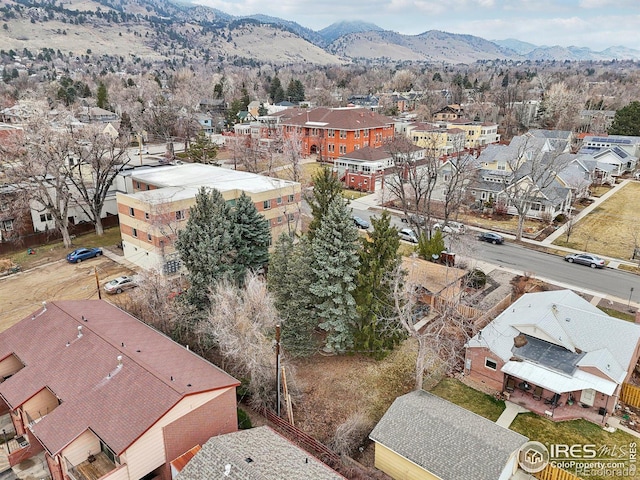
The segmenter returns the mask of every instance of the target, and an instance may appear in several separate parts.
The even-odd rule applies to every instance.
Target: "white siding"
[[[14,355],[12,354],[0,362],[0,377],[4,377],[15,373],[23,367],[23,365],[19,359]]]
[[[23,404],[23,411],[29,414],[32,420],[36,420],[43,416],[47,415],[49,413],[59,405],[58,399],[53,395],[49,389],[45,388]],[[25,416],[25,423],[29,421]]]
[[[126,451],[128,461],[129,475],[130,479],[138,479],[140,478],[167,462],[166,455],[164,448],[163,432],[162,428],[217,397],[227,392],[230,388],[186,397],[157,422],[146,432],[130,447]]]
[[[73,467],[85,461],[89,454],[98,454],[100,451],[100,440],[89,430],[87,430],[61,451],[61,455],[69,461]]]
[[[130,480],[136,477],[130,477],[127,465],[122,465],[121,467],[117,468],[105,476],[101,477],[101,480]]]

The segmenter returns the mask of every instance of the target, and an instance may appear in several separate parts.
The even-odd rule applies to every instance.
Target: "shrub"
[[[473,269],[467,276],[467,286],[472,288],[477,289],[483,288],[486,284],[486,275],[483,271],[478,269]]]
[[[252,428],[252,423],[250,418],[246,412],[240,408],[237,408],[237,410],[238,428],[242,430],[243,429],[248,429]]]
[[[566,215],[561,213],[556,216],[554,220],[555,223],[560,224],[564,223],[566,220]]]

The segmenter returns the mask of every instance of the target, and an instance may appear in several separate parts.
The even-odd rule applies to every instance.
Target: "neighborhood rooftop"
[[[57,397],[59,405],[31,425],[33,432],[50,454],[55,455],[89,429],[110,446],[117,456],[185,396],[236,386],[240,383],[215,366],[116,307],[103,300],[54,301],[0,334],[0,361],[12,356],[24,366],[0,384],[0,396],[10,408],[15,409],[46,388]]]

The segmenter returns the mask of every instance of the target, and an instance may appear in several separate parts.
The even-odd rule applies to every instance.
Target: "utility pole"
[[[97,269],[98,268],[94,267],[94,273],[96,281],[97,291],[99,300],[100,298],[101,300],[101,293],[99,279]]]
[[[136,135],[139,145],[139,155],[140,163],[141,167],[143,165],[142,152],[142,137],[140,133],[138,132]]]
[[[277,403],[276,408],[277,415],[280,416],[280,406],[281,402],[280,393],[280,343],[281,327],[279,323],[276,326],[275,348],[276,354],[276,386],[277,392],[276,399]]]

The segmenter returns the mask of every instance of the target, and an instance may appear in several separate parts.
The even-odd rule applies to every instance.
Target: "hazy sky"
[[[240,16],[259,13],[291,20],[314,30],[319,30],[335,22],[346,20],[360,20],[373,23],[382,28],[412,35],[431,30],[441,30],[453,33],[470,34],[490,40],[512,38],[539,45],[552,45],[589,47],[594,50],[601,50],[610,46],[619,45],[640,49],[640,0],[192,0],[193,2],[216,8],[233,15]]]

